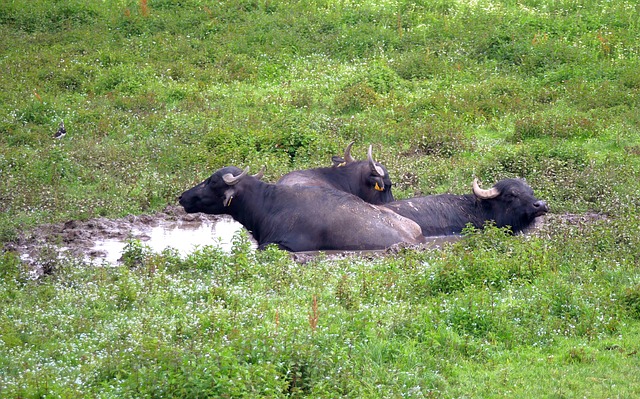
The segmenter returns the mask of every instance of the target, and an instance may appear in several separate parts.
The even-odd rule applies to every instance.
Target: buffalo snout
[[[539,200],[533,203],[534,210],[535,208],[536,210],[536,215],[542,215],[548,212],[549,208],[546,202],[542,200]]]

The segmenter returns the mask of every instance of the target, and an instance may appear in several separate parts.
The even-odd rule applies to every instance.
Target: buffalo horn
[[[222,177],[224,181],[227,185],[234,185],[236,184],[243,178],[248,174],[249,169],[248,165],[243,171],[242,173],[237,176],[232,175],[234,174],[228,173],[223,175]]]
[[[344,154],[344,159],[346,163],[349,163],[357,161],[352,157],[352,156],[350,152],[353,144],[354,144],[354,141],[352,141],[346,148]]]
[[[266,166],[262,166],[261,170],[257,173],[254,175],[251,176],[255,178],[258,180],[261,180],[264,175],[265,169],[266,171]]]
[[[384,177],[384,171],[380,166],[376,165],[375,161],[373,160],[372,153],[372,147],[370,144],[368,151],[368,158],[369,164],[373,173],[380,177]]]
[[[497,197],[500,193],[498,189],[494,187],[490,189],[483,189],[479,187],[478,180],[477,178],[474,178],[473,183],[473,192],[475,196],[481,199],[489,199]]]

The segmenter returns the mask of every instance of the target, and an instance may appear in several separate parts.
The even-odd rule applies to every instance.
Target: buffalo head
[[[246,179],[261,179],[264,173],[264,167],[260,172],[255,175],[248,175],[249,167],[242,170],[236,167],[225,167],[217,171],[204,181],[192,188],[184,192],[179,198],[179,202],[184,208],[187,213],[203,212],[209,214],[222,214],[227,213],[226,208],[231,205],[233,198],[240,189],[239,183]]]
[[[391,182],[387,170],[373,159],[371,145],[368,149],[367,161],[355,161],[350,152],[353,141],[345,151],[344,158],[338,157],[332,157],[333,166],[293,171],[285,175],[279,180],[278,184],[291,186],[298,185],[324,187],[340,190],[357,196],[369,203],[378,205],[390,202],[394,200],[391,190]]]
[[[532,188],[520,179],[505,179],[498,182],[490,189],[481,189],[476,178],[474,180],[472,186],[473,193],[477,200],[480,201],[482,207],[487,209],[492,220],[494,219],[498,227],[511,226],[515,233],[527,227],[533,222],[536,217],[546,214],[549,210],[548,206],[546,202],[535,197]]]
[[[372,146],[370,145],[368,150],[367,157],[366,166],[361,168],[365,187],[370,191],[368,196],[365,192],[361,197],[366,201],[375,204],[383,204],[394,200],[391,190],[392,183],[386,168],[374,160],[372,154]],[[354,165],[358,163],[351,154],[351,148],[354,143],[353,141],[346,147],[343,159],[336,156],[332,157],[333,167],[344,167],[348,165]],[[360,164],[364,164],[363,160]]]

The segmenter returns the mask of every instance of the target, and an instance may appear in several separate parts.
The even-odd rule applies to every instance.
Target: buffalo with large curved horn
[[[533,191],[523,179],[507,179],[499,181],[490,189],[481,189],[476,178],[472,185],[473,193],[461,195],[449,194],[432,195],[396,201],[384,205],[399,214],[413,220],[419,224],[425,236],[449,235],[460,234],[467,225],[471,224],[477,228],[483,228],[487,221],[493,221],[497,227],[510,227],[514,233],[522,231],[533,225],[536,218],[547,213],[549,209],[545,201],[536,199]]]
[[[355,142],[353,141],[349,143],[345,149],[343,157],[338,156],[334,156],[331,158],[334,167],[341,167],[347,165],[356,161],[351,154],[351,149],[353,145]]]

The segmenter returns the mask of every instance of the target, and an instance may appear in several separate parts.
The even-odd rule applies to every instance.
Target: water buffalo
[[[188,213],[229,214],[253,235],[261,249],[270,244],[277,244],[280,248],[294,252],[317,250],[356,250],[383,249],[400,242],[416,244],[425,242],[419,226],[414,222],[383,207],[370,204],[355,196],[343,191],[321,187],[268,184],[248,174],[248,166],[244,171],[235,167],[223,167],[203,182],[184,192],[178,201]]]
[[[459,234],[469,222],[477,228],[482,228],[486,221],[494,221],[497,227],[503,227],[510,226],[514,233],[523,231],[533,223],[535,218],[548,212],[548,207],[545,201],[536,199],[532,189],[522,179],[509,179],[501,180],[490,189],[486,190],[479,187],[477,179],[473,180],[473,194],[460,195],[446,194],[426,196],[392,202],[384,206],[415,221],[420,225],[423,235],[428,236]]]
[[[290,186],[297,185],[325,187],[347,192],[359,197],[369,203],[379,205],[395,200],[391,191],[392,184],[387,171],[382,165],[374,161],[372,154],[372,147],[369,146],[367,161],[357,161],[349,154],[353,142],[346,148],[344,158],[333,157],[334,166],[294,171],[285,175],[278,180],[277,184]]]

